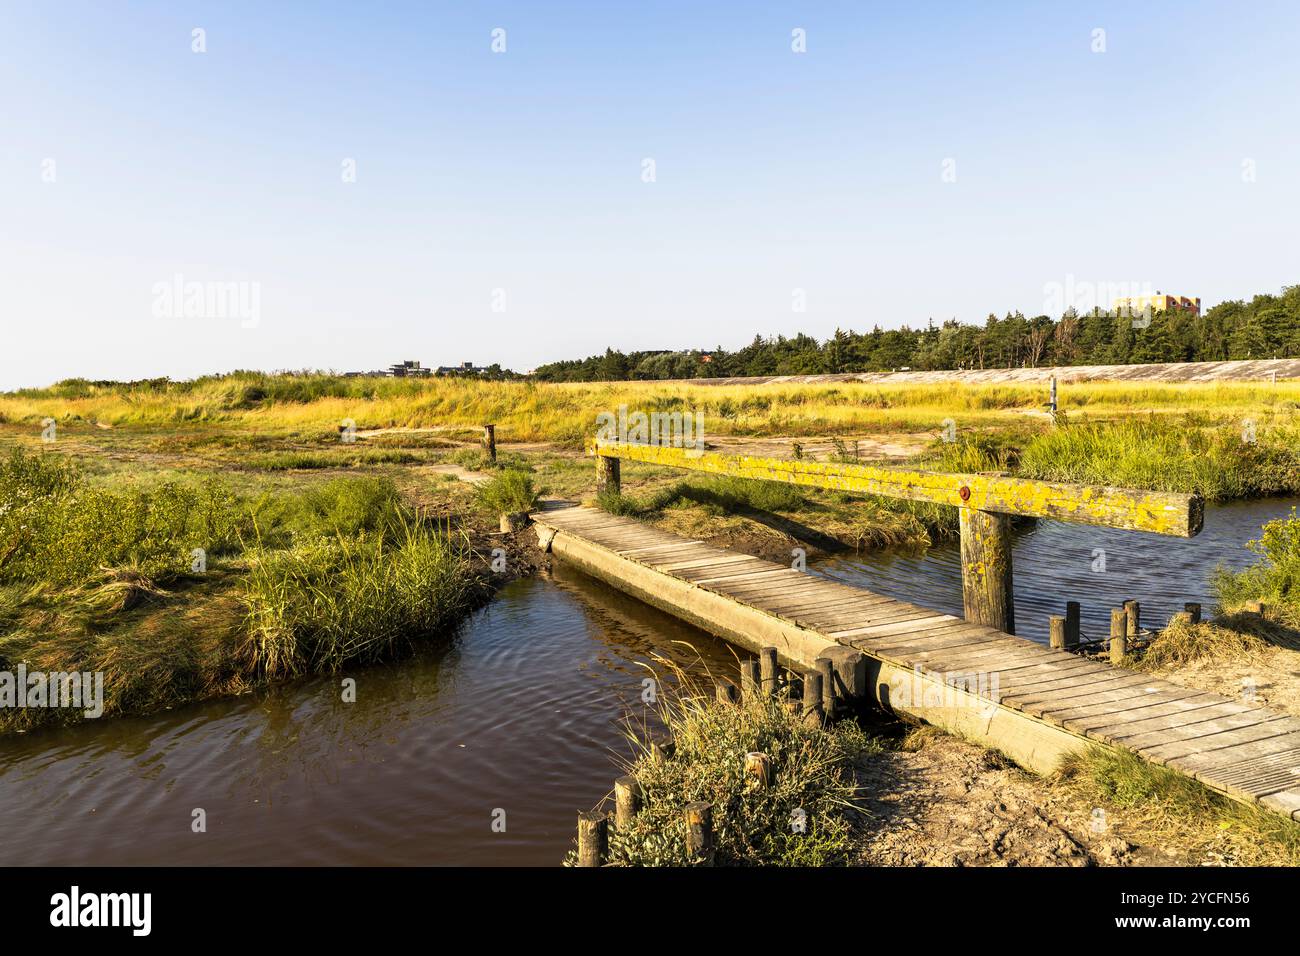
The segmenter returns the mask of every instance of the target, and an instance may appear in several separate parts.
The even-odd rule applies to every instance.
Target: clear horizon
[[[429,366],[495,362],[518,371],[614,349],[738,348],[759,335],[832,332],[1048,312],[1057,288],[1082,296],[1157,289],[1214,303],[1277,291],[1296,281],[1290,224],[1299,201],[1300,135],[1288,117],[1300,91],[1300,68],[1290,50],[1300,11],[1285,4],[1155,3],[1136,11],[1118,2],[1048,10],[1019,2],[978,10],[941,2],[908,6],[769,3],[606,8],[593,3],[489,3],[468,7],[314,5],[74,3],[0,8],[0,96],[6,128],[0,166],[0,303],[9,337],[0,359],[0,390],[47,385],[59,379],[187,378],[241,368],[367,370],[414,358]]]

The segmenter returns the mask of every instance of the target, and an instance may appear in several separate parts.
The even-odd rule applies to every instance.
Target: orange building
[[[1153,295],[1122,297],[1114,300],[1113,310],[1119,313],[1138,314],[1145,313],[1148,309],[1153,313],[1176,310],[1199,315],[1201,310],[1201,299],[1197,297],[1189,297],[1164,294],[1158,291]]]

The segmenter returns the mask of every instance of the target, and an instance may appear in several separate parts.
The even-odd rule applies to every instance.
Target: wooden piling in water
[[[490,462],[495,463],[497,459],[496,445],[495,440],[495,424],[483,424],[483,442],[486,453]]]
[[[600,867],[605,861],[608,845],[608,817],[606,813],[595,811],[587,811],[578,813],[578,837],[577,864],[581,867]]]
[[[699,801],[688,804],[684,809],[687,851],[694,856],[700,857],[705,865],[713,865],[715,852],[713,837],[712,814],[712,805],[707,802]]]
[[[1067,622],[1064,616],[1052,615],[1049,619],[1049,647],[1063,651],[1066,647]]]
[[[768,646],[760,649],[759,656],[760,679],[762,692],[767,696],[775,696],[778,687],[779,675],[776,648]]]
[[[642,793],[640,784],[637,778],[631,775],[625,775],[616,779],[614,787],[615,803],[615,825],[618,830],[624,830],[630,826],[633,817],[640,811],[642,803]]]
[[[1202,607],[1200,603],[1196,602],[1187,602],[1184,606],[1185,611],[1191,615],[1191,624],[1200,624],[1202,617]]]
[[[1111,610],[1110,639],[1110,660],[1112,664],[1119,664],[1123,662],[1127,649],[1127,636],[1130,627],[1127,609],[1120,608]]]
[[[1079,601],[1067,601],[1066,612],[1065,646],[1066,650],[1074,651],[1078,649],[1081,638],[1081,606]]]
[[[961,561],[963,570],[963,602],[965,619],[971,623],[983,625],[1014,635],[1014,615],[1011,526],[1011,516],[962,506],[959,511]]]
[[[1127,636],[1136,638],[1140,630],[1140,602],[1136,600],[1130,599],[1123,602],[1123,607],[1127,614]]]

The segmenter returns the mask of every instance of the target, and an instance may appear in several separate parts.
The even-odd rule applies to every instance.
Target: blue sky
[[[523,371],[546,361],[618,348],[736,347],[761,334],[862,328],[1044,309],[1050,284],[1138,284],[1221,302],[1296,282],[1300,199],[1300,63],[1294,55],[1300,8],[1288,3],[409,3],[0,3],[0,389],[65,378],[183,377],[238,368],[374,369],[406,357],[434,364],[499,362]],[[186,284],[240,283],[257,316],[209,305],[190,315],[157,304],[177,276]],[[807,53],[791,51],[793,29],[806,30]],[[193,52],[193,29],[205,30],[206,52]],[[495,28],[506,30],[503,54],[490,48]],[[642,181],[645,159],[654,160],[655,182]],[[344,161],[355,160],[355,182],[344,182]]]

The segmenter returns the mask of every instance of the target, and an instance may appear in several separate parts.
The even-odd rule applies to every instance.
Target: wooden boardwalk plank
[[[1139,749],[1149,759],[1161,763],[1185,758],[1206,761],[1205,766],[1213,765],[1216,753],[1238,745],[1254,743],[1298,732],[1294,724],[1288,724],[1285,718],[1272,717],[1250,725],[1214,729],[1199,739],[1186,739],[1171,743],[1141,744]]]
[[[955,685],[1035,721],[1130,751],[1194,777],[1214,789],[1300,819],[1300,720],[1257,706],[1188,688],[1054,649],[834,579],[691,540],[595,508],[573,507],[536,512],[534,520],[603,548],[627,561],[681,582],[730,599],[774,620],[796,625],[904,670],[916,669],[930,679]]]

